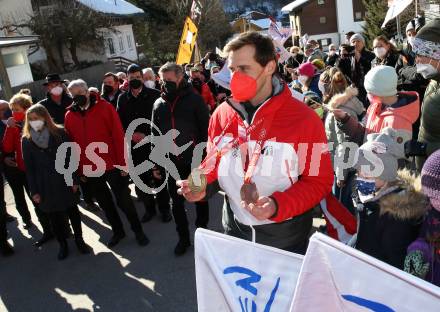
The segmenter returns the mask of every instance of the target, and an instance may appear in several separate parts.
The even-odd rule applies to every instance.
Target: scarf
[[[36,131],[32,129],[31,130],[31,137],[33,142],[39,147],[43,149],[44,149],[48,148],[50,135],[49,131],[47,127],[45,127],[40,131]]]

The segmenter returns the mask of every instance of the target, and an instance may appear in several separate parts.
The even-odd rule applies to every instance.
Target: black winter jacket
[[[204,102],[202,97],[194,92],[192,87],[184,81],[179,88],[178,95],[174,102],[167,101],[164,95],[156,101],[154,105],[152,118],[154,123],[160,130],[162,135],[166,135],[170,130],[174,129],[178,131],[173,138],[175,144],[178,148],[190,142],[192,144],[179,155],[174,155],[178,161],[186,165],[191,165],[194,148],[198,143],[207,142],[209,119],[209,113],[207,105]],[[176,150],[176,146],[166,147],[169,152]]]
[[[26,174],[31,195],[39,194],[41,198],[39,209],[46,213],[65,211],[76,204],[76,199],[71,187],[67,185],[64,175],[57,172],[55,164],[58,147],[63,143],[70,141],[63,129],[59,140],[52,136],[50,136],[48,148],[44,149],[37,146],[31,139],[25,138],[22,139],[22,148],[23,156],[26,167]],[[65,169],[70,162],[70,153],[67,153],[63,163]],[[71,177],[73,180],[73,185],[79,185],[79,177],[74,173]]]
[[[52,99],[50,94],[48,93],[46,99],[41,100],[38,104],[40,104],[44,106],[48,111],[55,123],[62,125],[64,125],[64,121],[66,112],[67,112],[67,108],[71,105],[73,101],[72,99],[68,94],[64,93],[62,94],[61,103],[59,104],[55,103]]]

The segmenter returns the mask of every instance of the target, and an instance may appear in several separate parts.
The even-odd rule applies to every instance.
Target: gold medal
[[[205,190],[207,185],[207,180],[206,176],[201,169],[194,168],[188,178],[188,181],[189,187],[192,193],[199,193]]]
[[[259,197],[258,191],[255,183],[251,182],[252,183],[244,183],[241,188],[240,191],[241,199],[248,204],[257,202]]]

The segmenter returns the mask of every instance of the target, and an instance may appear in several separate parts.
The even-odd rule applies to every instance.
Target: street
[[[138,247],[126,221],[124,224],[128,236],[111,251],[104,245],[112,234],[102,212],[93,213],[81,208],[85,241],[93,248],[94,255],[80,255],[75,246],[73,239],[69,240],[69,257],[64,261],[57,261],[58,245],[54,239],[39,250],[32,245],[40,236],[40,231],[35,227],[28,232],[22,228],[21,222],[8,223],[8,227],[16,252],[14,256],[7,258],[0,257],[0,311],[18,312],[23,311],[139,311],[197,311],[197,304],[194,265],[194,252],[192,247],[183,257],[175,257],[173,251],[178,238],[174,228],[174,221],[164,225],[158,217],[144,225],[144,229],[151,241],[147,247]],[[221,219],[222,195],[216,195],[210,202],[210,229],[221,231]],[[6,186],[7,211],[16,217],[17,215],[10,189]],[[188,205],[189,222],[193,225],[195,218],[195,210],[192,205]],[[139,215],[143,215],[143,205],[135,200]],[[32,215],[34,223],[39,225],[33,210]],[[126,217],[121,215],[125,222]]]

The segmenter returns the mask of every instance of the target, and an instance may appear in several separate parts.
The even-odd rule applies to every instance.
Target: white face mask
[[[45,124],[43,120],[32,120],[34,121],[29,121],[30,126],[31,126],[34,131],[41,131],[39,130],[43,129],[44,125]]]
[[[430,79],[434,77],[438,74],[438,71],[432,64],[428,63],[429,64],[416,64],[417,73],[421,74],[425,79]]]
[[[407,41],[410,46],[412,47],[414,42],[415,37],[409,36],[408,38],[407,36]]]
[[[53,88],[52,88],[50,92],[52,95],[57,96],[61,95],[63,92],[63,88],[61,86],[57,86]]]
[[[144,84],[147,88],[151,88],[154,89],[155,87],[155,82],[150,80],[148,80],[144,82]]]
[[[386,49],[382,47],[377,47],[379,48],[374,48],[374,52],[376,56],[376,57],[381,58],[385,57],[386,53],[387,55],[387,51]]]
[[[298,78],[299,82],[304,86],[306,83],[308,79],[308,77],[303,75],[300,75]]]

